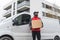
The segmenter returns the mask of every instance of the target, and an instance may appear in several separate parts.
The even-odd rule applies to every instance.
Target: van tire
[[[0,39],[3,40],[14,40],[11,36],[7,35],[4,35],[3,37],[2,35]]]
[[[60,38],[57,34],[54,38],[54,40],[60,40]]]

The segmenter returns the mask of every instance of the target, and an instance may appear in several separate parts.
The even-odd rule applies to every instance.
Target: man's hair
[[[35,16],[35,13],[39,13],[40,12],[36,11],[33,13]]]

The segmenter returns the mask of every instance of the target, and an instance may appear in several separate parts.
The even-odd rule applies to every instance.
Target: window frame
[[[31,17],[29,14],[23,14],[18,16],[13,20],[16,20],[17,19],[18,20],[17,22],[19,22],[17,24],[14,24],[17,26],[29,24]],[[29,23],[23,23],[22,19],[23,20],[23,15],[25,15],[26,17],[29,16],[29,20],[25,22],[28,22]],[[16,18],[19,18],[21,15],[21,20],[20,23],[19,20],[20,19],[18,19]],[[28,16],[26,16],[26,15],[27,15]],[[24,20],[25,21],[25,18]],[[26,20],[27,20],[27,19],[26,18]]]

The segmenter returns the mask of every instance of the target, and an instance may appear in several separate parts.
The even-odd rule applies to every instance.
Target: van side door
[[[31,18],[30,15],[26,14],[21,14],[23,15],[20,15],[13,20],[12,29],[12,31],[14,34],[20,36],[18,35],[23,35],[25,33],[30,33],[30,29],[29,24]]]

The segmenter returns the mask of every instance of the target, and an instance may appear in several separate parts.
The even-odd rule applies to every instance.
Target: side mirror
[[[16,25],[18,25],[18,21],[16,20],[12,20],[13,24],[13,26]]]
[[[13,27],[15,24],[14,20],[12,20],[13,24],[12,23]]]

